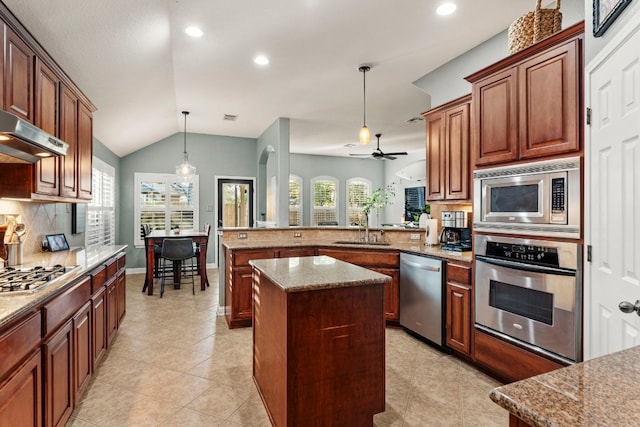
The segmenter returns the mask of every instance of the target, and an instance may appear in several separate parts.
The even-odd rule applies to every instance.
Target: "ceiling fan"
[[[379,141],[382,134],[379,133],[375,135],[377,139],[377,148],[370,154],[350,154],[350,156],[357,157],[364,157],[376,159],[385,159],[394,160],[397,158],[394,156],[407,155],[407,152],[397,152],[385,153],[379,148],[380,141]]]

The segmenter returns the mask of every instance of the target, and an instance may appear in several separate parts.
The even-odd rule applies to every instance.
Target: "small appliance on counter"
[[[472,250],[471,231],[470,224],[471,212],[463,211],[443,211],[441,214],[442,230],[440,237],[441,249],[446,250],[460,252],[468,251]]]

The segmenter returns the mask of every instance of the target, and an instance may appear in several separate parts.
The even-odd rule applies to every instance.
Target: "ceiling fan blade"
[[[402,155],[406,155],[409,153],[405,152],[392,152],[388,153],[384,153],[387,155],[396,156]]]
[[[383,158],[391,160],[395,160],[397,158],[395,157],[391,155],[389,155],[394,153],[390,153],[390,154],[385,154],[381,157]]]
[[[349,154],[349,156],[356,157],[369,157],[372,155],[370,154]]]

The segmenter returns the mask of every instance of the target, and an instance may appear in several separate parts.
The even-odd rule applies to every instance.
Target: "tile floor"
[[[141,293],[143,274],[127,275],[127,315],[109,352],[96,371],[88,390],[66,425],[75,427],[98,426],[230,426],[271,426],[252,379],[252,328],[229,330],[223,317],[216,316],[218,297],[217,270],[209,270],[210,288],[202,293],[197,282],[195,297],[191,292],[191,286],[184,284],[179,291],[167,286],[163,299]],[[455,358],[441,353],[408,335],[400,329],[387,328],[386,412],[374,416],[374,426],[508,426],[508,413],[493,403],[487,395],[499,383]]]

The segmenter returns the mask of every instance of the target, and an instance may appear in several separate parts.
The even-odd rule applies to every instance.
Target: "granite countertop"
[[[250,265],[257,269],[285,292],[297,292],[346,287],[350,287],[384,283],[391,281],[391,277],[326,256],[312,256],[308,257],[280,258],[257,260],[250,261]]]
[[[36,290],[32,293],[17,292],[13,293],[0,293],[0,327],[1,327],[31,310],[53,295],[61,292],[74,282],[78,278],[89,272],[109,258],[124,250],[128,245],[114,245],[112,246],[103,246],[96,249],[86,250],[82,248],[73,248],[69,250],[57,252],[47,252],[30,255],[25,257],[24,262],[20,267],[30,268],[37,266],[51,266],[59,264],[66,266],[78,266],[59,278],[52,280],[51,283]]]
[[[640,418],[640,386],[638,382],[640,375],[640,345],[632,348],[543,374],[494,389],[490,395],[492,400],[509,411],[513,415],[533,426],[597,426],[608,425],[612,426],[637,425]]]
[[[231,250],[240,249],[281,248],[287,248],[311,246],[331,247],[355,249],[378,250],[398,250],[404,252],[420,255],[426,255],[448,260],[456,260],[471,263],[473,259],[472,251],[464,252],[446,251],[441,249],[440,245],[428,246],[421,241],[397,243],[390,243],[389,245],[373,244],[366,244],[360,243],[356,244],[336,243],[336,240],[309,239],[299,240],[284,239],[280,240],[236,240],[223,242],[223,246]]]

